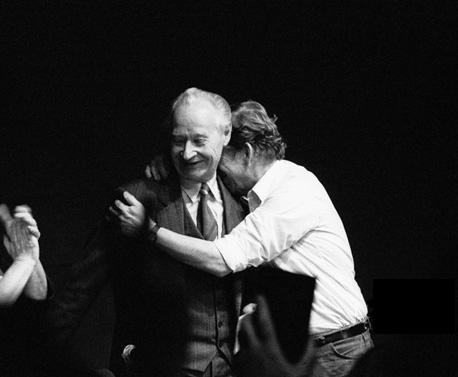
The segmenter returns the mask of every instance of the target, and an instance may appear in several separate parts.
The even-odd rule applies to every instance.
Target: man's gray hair
[[[192,104],[195,100],[205,100],[209,102],[214,108],[220,112],[222,118],[222,122],[220,126],[231,128],[231,111],[230,107],[228,103],[224,98],[217,94],[193,87],[187,89],[176,98],[172,104],[171,113],[171,119],[173,119],[173,115],[177,108],[183,105],[188,105]]]

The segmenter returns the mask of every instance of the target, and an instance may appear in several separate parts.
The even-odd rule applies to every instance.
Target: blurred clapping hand
[[[13,260],[20,258],[30,258],[35,261],[39,261],[39,247],[38,238],[41,236],[36,222],[32,215],[30,207],[24,205],[16,207],[12,217],[7,206],[3,204],[0,207],[0,218],[5,228],[6,233],[3,240],[5,248]]]
[[[8,306],[14,304],[20,295],[23,293],[30,298],[37,300],[44,300],[47,295],[47,279],[43,268],[39,259],[40,253],[39,244],[38,240],[40,236],[37,223],[33,217],[30,207],[24,205],[16,207],[12,216],[6,204],[0,204],[0,223],[4,226],[5,233],[3,237],[3,243],[13,262],[6,271],[0,271],[0,306]]]

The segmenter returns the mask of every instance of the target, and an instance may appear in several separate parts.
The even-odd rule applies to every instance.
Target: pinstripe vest
[[[241,303],[241,279],[232,273],[222,279],[188,266],[184,266],[183,275],[187,298],[187,314],[189,319],[185,357],[182,367],[193,370],[204,371],[219,349],[230,362],[233,347],[236,323]],[[159,225],[180,233],[197,238],[203,238],[188,212],[181,196],[181,191],[172,190],[167,206],[159,212],[157,218]],[[243,218],[243,213],[241,208],[238,204],[230,195],[226,188],[218,181],[224,206],[223,219],[223,234],[235,227]]]

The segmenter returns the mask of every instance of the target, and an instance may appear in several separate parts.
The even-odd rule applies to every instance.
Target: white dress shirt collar
[[[281,176],[281,164],[279,164],[280,160],[276,160],[272,165],[247,194],[248,204],[249,204],[250,212],[254,211],[266,198],[270,193],[272,184],[274,180],[278,180],[278,177]]]

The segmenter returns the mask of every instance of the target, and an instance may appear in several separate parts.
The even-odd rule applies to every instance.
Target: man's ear
[[[245,150],[245,157],[248,165],[252,164],[254,158],[255,152],[253,147],[250,143],[246,142],[245,145],[244,152]]]

